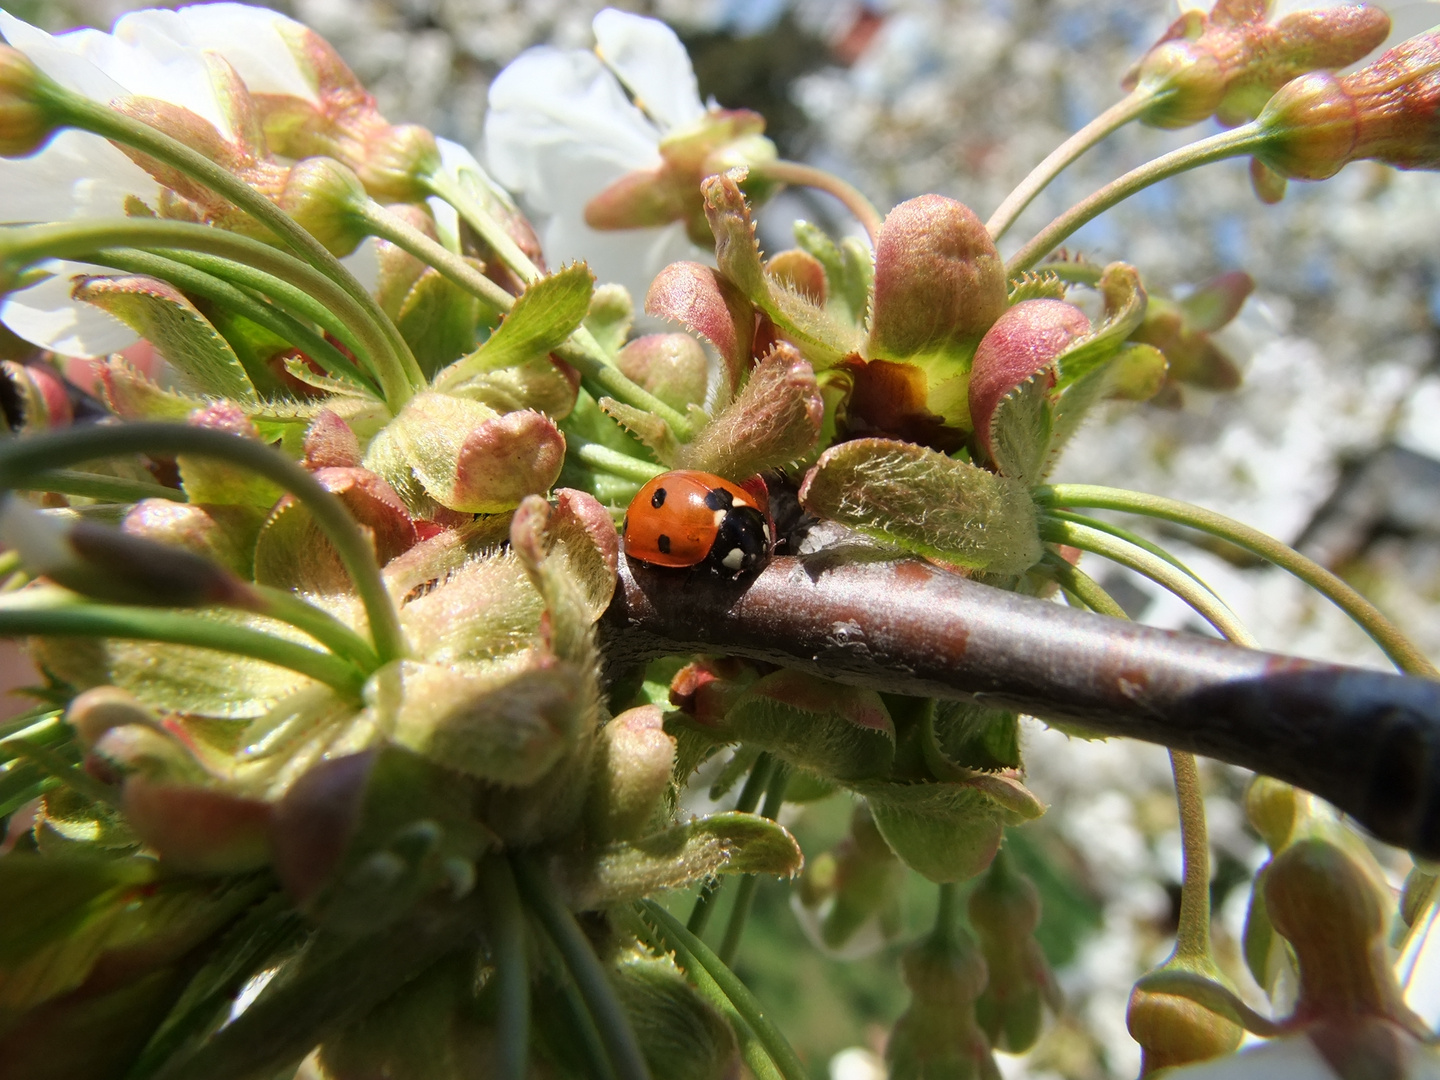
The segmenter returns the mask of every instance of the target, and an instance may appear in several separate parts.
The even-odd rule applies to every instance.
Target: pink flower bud
[[[68,393],[62,380],[41,364],[21,364],[6,360],[0,362],[0,374],[8,386],[1,388],[10,390],[4,402],[6,416],[12,429],[25,432],[42,431],[69,425],[73,418],[73,411]]]
[[[995,410],[1002,399],[1018,386],[1044,370],[1076,339],[1092,331],[1088,318],[1075,306],[1059,300],[1037,299],[1022,302],[1008,309],[985,335],[976,352],[970,378],[969,400],[977,444],[988,454],[990,450],[990,427]]]
[[[680,410],[703,403],[707,386],[709,362],[702,347],[689,335],[678,333],[664,333],[643,336],[625,345],[615,357],[616,364],[627,377],[666,403]]]
[[[592,810],[588,817],[590,834],[601,842],[639,837],[651,823],[670,784],[677,743],[663,728],[663,709],[652,705],[627,710],[610,720],[600,731],[601,755],[591,793]]]
[[[1281,177],[1309,180],[1327,179],[1352,160],[1372,159],[1401,168],[1440,169],[1440,30],[1411,38],[1383,54],[1376,62],[1342,78],[1326,72],[1308,75],[1285,86],[1268,104],[1257,122],[1266,130],[1266,140],[1254,156]]]
[[[269,861],[270,806],[266,803],[203,787],[152,780],[140,773],[126,779],[123,804],[126,821],[144,843],[156,850],[164,863],[178,870],[196,873],[226,874],[255,869]]]
[[[900,361],[935,354],[967,360],[986,331],[1005,310],[1007,293],[1004,263],[982,222],[969,208],[954,200],[932,194],[909,200],[894,208],[886,217],[876,241],[874,294],[867,356]]]
[[[1200,122],[1213,114],[1225,125],[1240,124],[1258,115],[1271,95],[1290,80],[1311,71],[1343,67],[1356,61],[1382,42],[1389,31],[1390,19],[1381,9],[1367,5],[1343,4],[1293,12],[1272,23],[1266,20],[1269,4],[1219,1],[1208,15],[1193,10],[1183,14],[1126,77],[1125,87],[1147,89],[1156,99],[1142,117],[1147,124],[1174,129]]]
[[[0,45],[0,156],[10,158],[27,156],[36,152],[50,139],[56,129],[56,125],[38,99],[37,91],[44,76],[24,54],[7,45]]]

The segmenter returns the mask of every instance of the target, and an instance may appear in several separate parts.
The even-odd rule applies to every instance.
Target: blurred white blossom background
[[[589,255],[604,277],[624,277],[637,256],[574,226],[583,201],[655,149],[656,131],[685,121],[708,97],[765,112],[783,155],[827,168],[856,184],[882,208],[928,190],[954,196],[986,216],[1017,181],[1063,138],[1116,99],[1120,75],[1176,14],[1168,0],[671,0],[614,5],[667,19],[691,46],[700,86],[676,86],[677,111],[624,120],[619,158],[583,146],[591,112],[555,110],[485,141],[486,107],[498,72],[528,47],[550,46],[530,62],[604,96],[601,63],[555,50],[589,49],[599,0],[296,0],[272,5],[313,26],[339,49],[393,121],[418,121],[474,150],[542,222],[551,262]],[[1074,440],[1059,478],[1155,491],[1206,505],[1305,546],[1360,586],[1433,656],[1440,651],[1440,176],[1358,164],[1324,185],[1293,184],[1280,206],[1260,206],[1241,162],[1228,162],[1159,185],[1083,229],[1071,243],[1099,262],[1119,257],[1140,267],[1152,289],[1178,296],[1227,270],[1249,271],[1259,287],[1220,342],[1245,373],[1240,390],[1224,395],[1186,390],[1183,407],[1118,406]],[[1180,854],[1168,763],[1162,749],[1124,742],[1078,743],[1032,723],[1027,729],[1030,785],[1053,809],[1039,828],[1046,849],[1096,907],[1099,924],[1060,974],[1069,1002],[1067,1016],[1028,1059],[1001,1062],[1008,1076],[1134,1076],[1140,1053],[1123,1028],[1130,982],[1169,951]],[[1380,653],[1335,610],[1281,572],[1254,568],[1225,552],[1184,549],[1185,558],[1229,601],[1266,648],[1381,667]],[[1066,205],[1131,167],[1205,132],[1128,129],[1082,159],[1030,207],[1006,240],[1012,248]],[[1212,768],[1211,833],[1220,874],[1254,869],[1262,852],[1234,803],[1244,779],[1233,770]],[[117,0],[5,0],[9,10],[51,30],[109,23],[134,5]],[[761,214],[762,240],[771,251],[786,245],[795,216],[858,233],[858,227],[822,196],[785,193]],[[1138,618],[1164,626],[1200,629],[1185,606],[1137,580],[1105,577]],[[830,1049],[867,1042],[831,1059],[836,1080],[876,1077],[876,1040],[861,1029],[832,1032]],[[1440,3],[1406,0],[1389,6],[1401,35],[1440,23]],[[1232,889],[1218,913],[1233,976],[1245,888]],[[544,143],[548,186],[525,176],[513,146],[528,136]],[[678,226],[649,238],[651,264],[694,255]],[[493,88],[497,105],[524,94],[513,75]],[[1390,858],[1397,882],[1409,864]]]

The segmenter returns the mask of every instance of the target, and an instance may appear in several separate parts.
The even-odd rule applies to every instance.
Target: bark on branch
[[[755,578],[737,583],[700,573],[653,568],[621,558],[620,585],[602,626],[604,652],[611,667],[689,652],[736,655],[808,671],[844,683],[913,696],[966,698],[1084,727],[1096,733],[1131,737],[1212,757],[1285,780],[1325,798],[1384,840],[1432,859],[1440,858],[1440,683],[1250,650],[1198,635],[1163,631],[988,587],[914,559],[877,559],[872,550],[840,547],[797,557],[777,557]]]

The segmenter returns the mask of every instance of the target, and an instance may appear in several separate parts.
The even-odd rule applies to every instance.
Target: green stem
[[[448,202],[517,277],[527,283],[539,278],[541,273],[534,263],[519,247],[500,222],[464,190],[454,177],[442,170],[416,177],[432,194]]]
[[[655,926],[687,971],[704,970],[754,1033],[784,1080],[806,1080],[808,1075],[788,1042],[750,990],[702,941],[662,907],[651,900],[643,900],[638,903],[642,914]]]
[[[1111,617],[1124,619],[1128,617],[1118,603],[1092,578],[1052,550],[1047,550],[1042,561],[1058,585],[1086,608],[1097,613]]]
[[[827,193],[837,199],[863,226],[873,245],[876,241],[883,219],[869,199],[854,186],[827,171],[800,163],[786,160],[776,160],[752,164],[749,168],[752,176],[793,186],[807,187]]]
[[[759,881],[758,875],[751,874],[744,877],[740,883],[721,944],[717,954],[721,962],[728,966],[732,964],[739,947],[748,918]],[[769,820],[775,820],[781,808],[789,778],[789,771],[782,762],[776,762],[772,770],[761,815]]]
[[[1100,189],[1057,217],[1014,255],[1007,265],[1007,273],[1012,277],[1031,268],[1088,221],[1146,187],[1177,174],[1219,160],[1249,153],[1265,143],[1265,131],[1254,122],[1229,131],[1222,132],[1162,156],[1128,173]]]
[[[1035,197],[1066,168],[1092,147],[1151,107],[1161,95],[1137,88],[1070,136],[1037,165],[1004,200],[987,223],[986,228],[992,238],[998,241]]]
[[[183,491],[156,483],[70,470],[46,470],[33,474],[25,484],[16,486],[18,490],[50,492],[72,496],[97,499],[120,503],[133,503],[152,498],[181,503],[188,501]],[[6,572],[0,568],[0,575]]]
[[[70,428],[0,444],[0,487],[19,487],[37,472],[113,455],[149,453],[190,454],[227,462],[254,471],[288,491],[309,509],[318,527],[334,545],[366,611],[377,656],[382,664],[406,655],[407,650],[398,615],[379,570],[368,537],[354,522],[342,502],[319,484],[309,472],[262,443],[217,430],[171,423],[143,422],[109,426]]]
[[[1047,509],[1044,515],[1056,520],[1072,522],[1103,532],[1140,548],[1172,565],[1218,598],[1218,594],[1197,574],[1179,559],[1159,545],[1133,532],[1111,522],[1058,509]]]
[[[750,813],[754,811],[763,794],[767,791],[775,761],[768,752],[761,752],[754,762],[734,806],[736,812]],[[724,879],[718,878],[702,887],[687,922],[688,931],[698,936],[703,934],[714,911],[714,905]]]
[[[166,133],[104,105],[82,98],[43,78],[41,92],[63,122],[141,151],[175,168],[219,194],[260,222],[330,281],[337,283],[377,326],[388,343],[387,357],[395,361],[412,391],[423,385],[423,376],[398,330],[347,268],[314,237],[276,205],[238,177]],[[408,397],[389,402],[396,408]]]
[[[1200,588],[1191,577],[1177,570],[1167,562],[1112,536],[1079,524],[1042,517],[1039,526],[1041,538],[1049,543],[1064,544],[1097,554],[1129,568],[1154,581],[1186,602],[1229,640],[1253,648],[1258,644],[1227,606],[1206,589]]]
[[[1208,961],[1212,959],[1210,932],[1210,862],[1207,824],[1198,767],[1194,754],[1171,749],[1169,753],[1176,792],[1183,857],[1182,882],[1179,921],[1174,955],[1179,958]]]
[[[1031,493],[1041,507],[1064,506],[1115,510],[1167,520],[1223,539],[1282,568],[1327,597],[1368,634],[1400,670],[1434,679],[1440,678],[1440,671],[1370,602],[1338,576],[1269,535],[1217,513],[1179,501],[1138,492],[1088,485],[1055,485],[1037,488]]]
[[[612,909],[610,917],[629,930],[655,954],[671,953],[677,966],[684,972],[701,996],[726,1018],[736,1035],[742,1059],[755,1080],[785,1080],[755,1033],[707,971],[681,942],[669,940],[654,926],[645,920],[635,907]]]
[[[439,271],[445,277],[498,312],[507,312],[514,304],[516,298],[465,260],[395,215],[390,213],[374,200],[367,200],[349,205],[352,215],[372,234],[391,243]]]
[[[1195,756],[1191,753],[1170,749],[1169,753],[1174,780],[1183,856],[1180,910],[1176,944],[1171,960],[1198,961],[1209,967],[1214,967],[1210,931],[1210,857],[1204,800]],[[1095,611],[1121,618],[1127,618],[1122,609],[1107,592],[1086,575],[1072,567],[1072,580],[1083,580],[1081,598]]]
[[[487,925],[490,936],[491,952],[496,966],[499,1003],[496,1019],[497,1043],[496,1080],[524,1080],[528,1074],[530,1031],[530,991],[525,919],[510,866],[503,857],[487,860],[482,868],[481,881],[489,917]]]
[[[142,274],[169,282],[188,294],[210,300],[272,332],[316,361],[329,374],[355,383],[379,397],[379,390],[344,354],[293,316],[274,305],[260,301],[229,282],[181,261],[138,250],[114,249],[97,254],[91,261],[130,273]]]
[[[19,571],[23,561],[18,552],[13,550],[0,552],[0,581]],[[52,490],[48,488],[37,488],[23,490]]]
[[[12,608],[0,605],[0,636],[15,637],[31,635],[101,637],[149,641],[205,648],[264,661],[299,673],[324,684],[351,698],[358,698],[364,678],[355,667],[329,653],[318,651],[253,629],[231,625],[187,613],[142,607],[78,603],[54,608]],[[16,594],[28,600],[28,594]]]
[[[0,745],[8,753],[29,762],[45,774],[57,780],[91,801],[114,807],[119,805],[119,797],[116,791],[65,760],[53,751],[30,743],[22,739],[10,739]]]
[[[516,854],[511,859],[520,893],[530,910],[535,914],[558,949],[598,1027],[617,1080],[649,1080],[650,1074],[630,1023],[593,948],[570,911],[561,900],[550,877],[527,856]]]
[[[668,425],[679,441],[688,441],[693,433],[693,427],[688,418],[632,381],[606,359],[598,344],[588,330],[582,326],[562,345],[554,351],[555,355],[577,369],[595,397],[608,396],[658,417]]]
[[[301,630],[339,656],[351,662],[368,676],[381,665],[370,644],[361,636],[332,615],[288,591],[271,587],[255,585],[250,587],[260,602],[251,610]]]
[[[170,250],[164,256],[226,281],[255,296],[268,300],[278,307],[310,321],[332,336],[354,354],[363,371],[373,383],[377,369],[370,346],[351,328],[351,322],[342,317],[308,292],[275,275],[248,264],[210,255],[204,252]]]
[[[385,390],[387,404],[396,411],[415,391],[405,377],[404,366],[382,328],[350,294],[313,267],[283,251],[241,234],[189,222],[143,218],[109,218],[51,224],[11,227],[0,232],[0,282],[35,262],[50,258],[82,259],[110,248],[142,248],[173,258],[168,249],[198,251],[234,262],[248,264],[307,293],[352,329],[361,352],[370,359],[377,380]]]
[[[936,939],[952,942],[955,937],[959,907],[959,893],[956,883],[952,882],[939,883],[937,910],[933,934]]]
[[[580,461],[596,469],[643,484],[666,471],[664,467],[640,459],[597,443],[573,437],[567,441],[567,452]]]

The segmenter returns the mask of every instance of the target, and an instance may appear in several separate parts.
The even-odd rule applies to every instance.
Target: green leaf
[[[411,349],[423,373],[431,375],[474,347],[476,326],[480,310],[478,299],[449,280],[433,268],[427,268],[405,296],[395,321],[397,327]]]
[[[846,237],[838,245],[818,226],[803,220],[794,222],[793,231],[798,246],[818,260],[824,269],[829,292],[827,307],[834,314],[858,325],[865,319],[873,270],[873,261],[869,246],[857,238]]]
[[[716,239],[716,258],[721,273],[785,332],[818,371],[831,366],[860,348],[861,334],[853,324],[846,324],[802,295],[775,282],[764,270],[749,206],[733,174],[725,174],[709,177],[702,185],[706,215]]]
[[[1015,825],[1040,816],[1045,807],[1018,781],[1003,775],[978,774],[960,781],[904,784],[873,781],[848,785],[867,798],[877,827],[895,854],[913,869],[936,883],[963,881],[987,868],[999,845],[1004,826]]]
[[[602,397],[598,403],[601,410],[652,452],[659,462],[668,466],[676,462],[680,449],[672,431],[663,419],[651,413],[640,410],[608,397]]]
[[[613,283],[605,283],[595,288],[583,323],[606,354],[612,356],[625,344],[634,320],[634,302],[624,286]]]
[[[42,947],[59,939],[75,935],[80,928],[100,917],[119,893],[153,881],[157,869],[154,860],[136,858],[102,859],[79,857],[45,857],[14,852],[0,860],[0,910],[6,914],[0,921],[0,963],[9,968]]]
[[[1068,286],[1055,272],[1043,269],[1038,271],[1029,271],[1022,273],[1020,277],[1009,282],[1008,302],[1011,307],[1027,300],[1036,299],[1047,299],[1064,300]]]
[[[837,445],[824,453],[801,487],[800,500],[809,511],[926,557],[992,573],[1009,574],[1022,573],[1040,559],[1043,551],[1037,532],[1035,509],[1023,484],[913,444],[883,439],[860,439]]]
[[[715,874],[760,874],[791,877],[804,865],[800,847],[788,831],[773,821],[755,814],[724,812],[676,826],[634,842],[616,844],[568,857],[556,869],[558,882],[574,909],[591,910],[647,897],[658,891],[680,888]]]
[[[1144,317],[1147,298],[1138,273],[1133,266],[1117,262],[1106,266],[1097,285],[1105,304],[1105,317],[1090,335],[1077,339],[1055,361],[1057,370],[1056,389],[1061,390],[1111,359],[1120,349],[1124,341],[1140,324]]]
[[[433,383],[436,389],[445,389],[483,372],[523,363],[557,348],[578,328],[587,315],[594,287],[593,276],[585,264],[577,262],[529,285],[492,335],[477,349],[440,372]]]
[[[992,457],[1003,476],[1016,480],[1028,488],[1039,482],[1050,453],[1054,420],[1049,387],[1050,371],[1046,368],[1010,391],[996,407],[990,424]]]
[[[884,775],[889,769],[895,753],[895,727],[881,697],[873,691],[840,685],[800,672],[783,670],[764,676],[745,691],[725,715],[724,729],[743,743],[761,747],[797,767],[832,779],[847,780]]]
[[[101,372],[101,383],[105,399],[112,412],[123,419],[146,420],[184,420],[197,410],[209,404],[206,399],[162,388],[136,369],[120,356],[116,355],[107,360]]]
[[[75,298],[95,305],[123,322],[152,343],[199,391],[244,402],[256,402],[257,392],[235,352],[215,328],[181,292],[166,282],[142,276],[90,277],[74,289]]]

